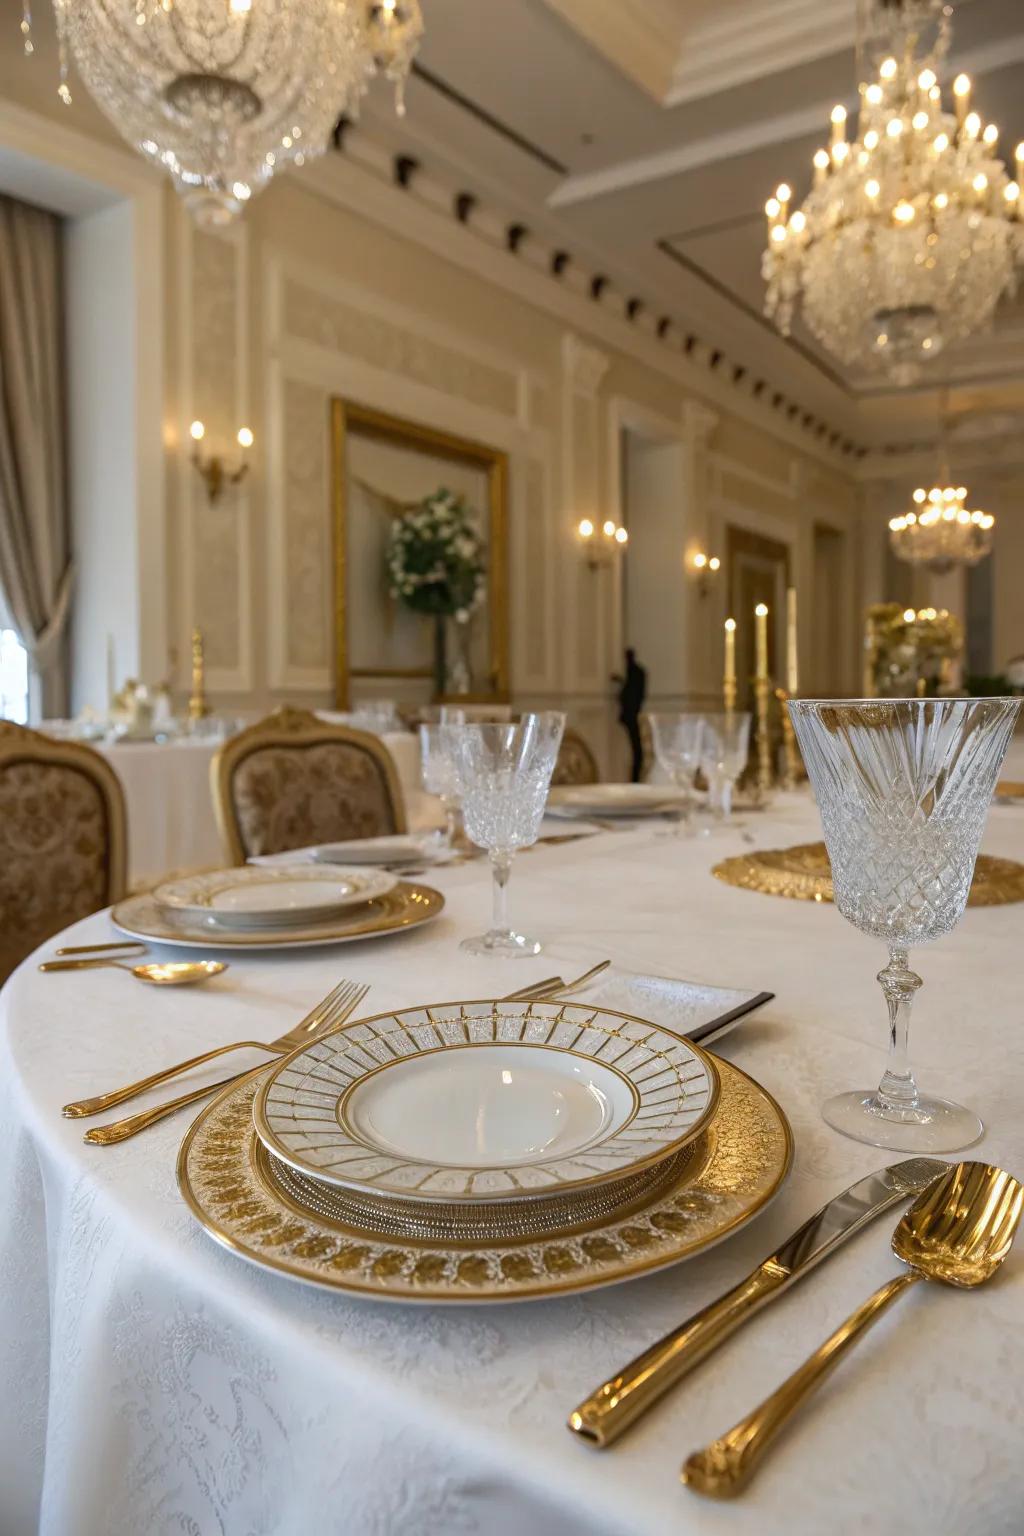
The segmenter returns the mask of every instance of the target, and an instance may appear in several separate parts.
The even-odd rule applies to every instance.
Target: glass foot
[[[832,1127],[846,1136],[882,1148],[918,1153],[947,1152],[969,1147],[979,1140],[984,1130],[982,1121],[972,1112],[950,1101],[919,1096],[914,1107],[901,1110],[886,1106],[874,1090],[840,1094],[827,1100],[822,1107],[823,1118]]]
[[[541,952],[542,946],[540,941],[509,930],[493,929],[484,934],[462,940],[459,948],[468,953],[479,955],[489,955],[505,959],[536,955]]]

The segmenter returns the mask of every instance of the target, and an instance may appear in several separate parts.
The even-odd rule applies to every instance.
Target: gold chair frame
[[[586,738],[579,731],[567,726],[563,732],[560,754],[568,745],[583,758],[593,775],[592,779],[565,781],[575,783],[591,783],[596,784],[601,782],[600,768],[595,755]],[[553,784],[559,781],[553,777]],[[556,775],[558,766],[556,762]]]
[[[102,755],[84,744],[62,741],[13,722],[0,721],[0,772],[21,762],[66,768],[80,773],[92,783],[100,793],[107,826],[106,890],[107,905],[122,900],[127,888],[128,844],[127,818],[123,786],[115,771]]]
[[[215,815],[223,846],[230,864],[241,865],[246,862],[246,854],[232,796],[232,783],[238,767],[253,753],[271,747],[300,748],[344,742],[362,749],[380,768],[391,804],[396,834],[407,830],[404,796],[393,758],[383,742],[373,734],[323,721],[310,711],[284,706],[230,739],[217,751],[211,763],[211,789]]]

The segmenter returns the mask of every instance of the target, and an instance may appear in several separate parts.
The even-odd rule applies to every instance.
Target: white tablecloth
[[[124,788],[128,822],[129,854],[129,882],[132,887],[150,884],[167,875],[222,864],[223,857],[210,788],[210,763],[220,743],[183,738],[161,743],[150,742],[95,744],[116,772]]]
[[[890,1159],[825,1127],[817,1108],[827,1093],[876,1081],[883,1063],[883,1004],[873,976],[885,956],[830,908],[763,897],[712,880],[710,862],[745,848],[738,833],[692,842],[636,830],[538,850],[517,860],[511,885],[512,911],[547,938],[536,961],[493,962],[460,954],[456,941],[488,918],[487,870],[474,864],[436,873],[449,905],[435,926],[376,944],[242,961],[198,992],[146,991],[117,971],[42,976],[27,962],[4,989],[0,1075],[0,1531],[11,1535],[86,1536],[464,1536],[663,1536],[669,1532],[755,1536],[1009,1536],[1022,1530],[1024,1401],[1024,1249],[979,1293],[920,1286],[885,1319],[787,1435],[744,1500],[727,1508],[699,1500],[677,1484],[679,1462],[766,1394],[869,1290],[896,1271],[884,1218],[756,1320],[612,1451],[595,1452],[563,1429],[566,1412],[613,1368],[740,1276],[831,1193]],[[402,1307],[329,1295],[246,1266],[193,1225],[174,1187],[182,1117],[116,1148],[90,1149],[58,1107],[220,1041],[273,1037],[343,974],[372,981],[372,1008],[501,991],[559,969],[566,975],[605,955],[626,966],[777,992],[775,1002],[728,1037],[720,1049],[766,1084],[790,1115],[797,1140],[794,1172],[776,1203],[743,1233],[678,1269],[588,1296],[492,1308]],[[970,910],[954,935],[915,958],[925,979],[912,1042],[922,1084],[967,1100],[990,1126],[977,1154],[1024,1172],[1019,906]],[[794,798],[747,822],[765,847],[814,836],[813,807]],[[994,808],[985,846],[1024,857],[1024,811]],[[77,926],[75,939],[108,935],[101,915]]]

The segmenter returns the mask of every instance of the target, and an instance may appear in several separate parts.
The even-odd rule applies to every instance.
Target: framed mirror
[[[404,705],[422,704],[442,698],[472,702],[506,701],[509,687],[508,586],[508,461],[505,452],[335,397],[331,402],[336,704],[339,709],[349,709],[354,692],[363,698],[385,692]],[[483,575],[479,597],[464,620],[416,611],[402,595],[393,595],[395,584],[389,554],[394,523],[443,490],[459,502],[475,532]]]

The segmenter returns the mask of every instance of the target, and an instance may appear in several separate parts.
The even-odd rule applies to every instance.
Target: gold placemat
[[[177,1167],[179,1189],[196,1218],[219,1243],[259,1266],[339,1291],[405,1301],[501,1302],[582,1291],[644,1274],[688,1257],[740,1228],[769,1202],[787,1176],[792,1156],[792,1134],[783,1112],[767,1092],[732,1064],[720,1059],[721,1093],[718,1113],[705,1135],[706,1149],[670,1188],[659,1192],[640,1209],[559,1238],[525,1238],[488,1245],[415,1241],[357,1230],[286,1199],[267,1175],[252,1122],[252,1103],[258,1085],[255,1079],[224,1089],[201,1114],[183,1139]]]
[[[830,864],[824,842],[815,842],[782,849],[759,850],[723,861],[713,867],[712,874],[727,884],[762,893],[806,901],[833,902],[833,890]],[[968,906],[996,905],[1024,901],[1024,863],[982,854],[977,859]]]

